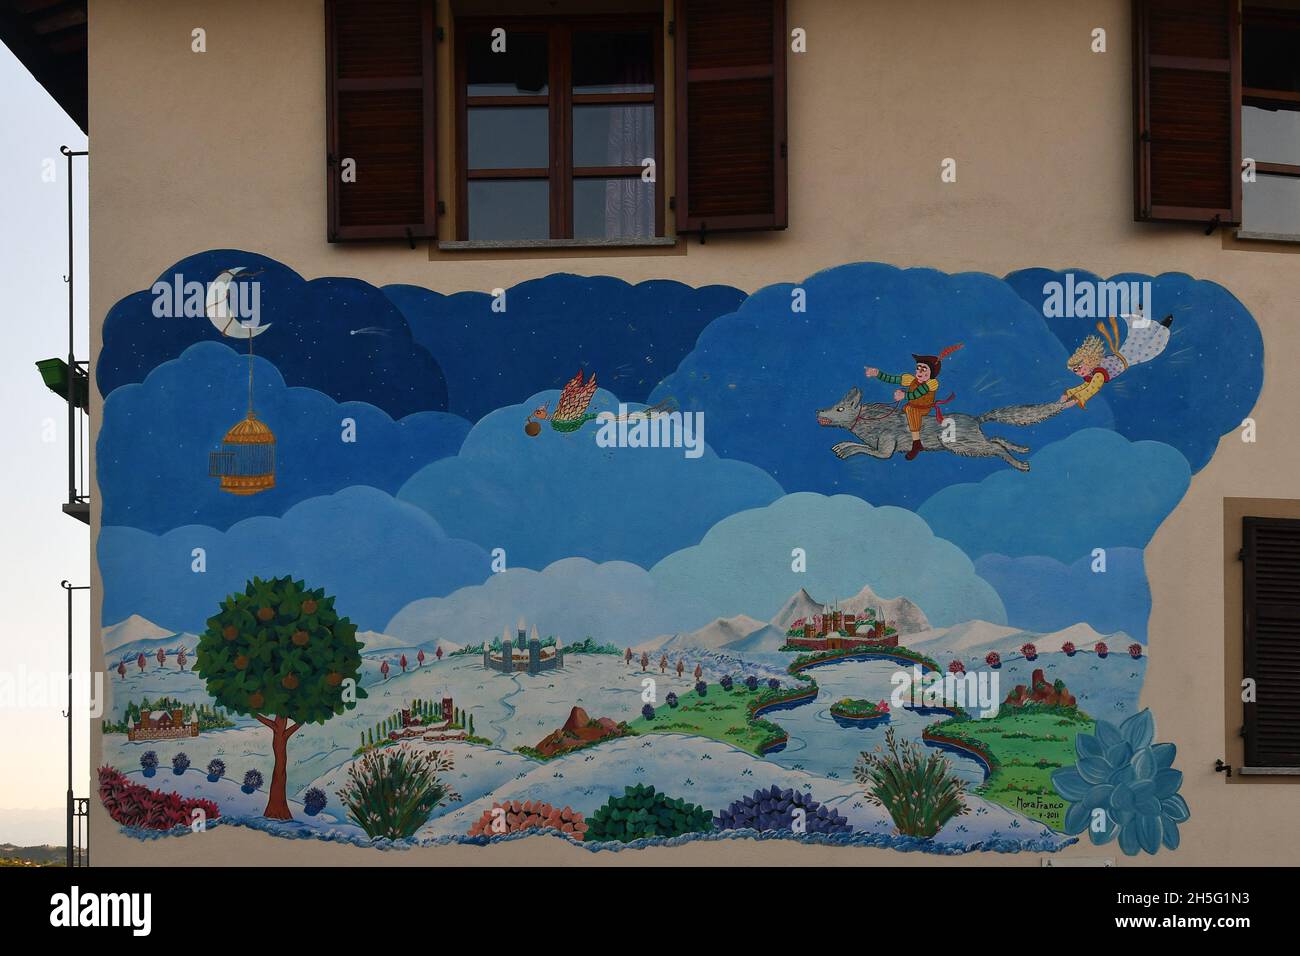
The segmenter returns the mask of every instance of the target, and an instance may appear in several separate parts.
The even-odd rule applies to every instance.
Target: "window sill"
[[[676,246],[678,240],[674,237],[652,237],[646,238],[598,239],[489,240],[458,240],[437,242],[437,249],[447,252],[492,250],[490,251],[515,250],[660,248]]]
[[[1235,769],[1235,772],[1244,776],[1300,776],[1300,767],[1240,767]]]
[[[1300,234],[1258,232],[1242,229],[1238,229],[1235,234],[1236,239],[1242,240],[1265,241],[1296,243],[1300,243]]]

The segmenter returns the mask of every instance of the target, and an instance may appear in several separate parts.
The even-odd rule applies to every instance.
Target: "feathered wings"
[[[565,421],[578,419],[585,413],[597,387],[595,372],[584,385],[582,369],[564,386],[553,417],[554,420]]]

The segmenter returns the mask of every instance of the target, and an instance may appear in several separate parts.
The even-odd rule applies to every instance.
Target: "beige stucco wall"
[[[443,291],[486,290],[557,271],[758,287],[857,259],[1001,275],[1021,267],[1083,268],[1097,273],[1178,271],[1221,283],[1244,303],[1264,330],[1266,371],[1254,445],[1230,434],[1145,553],[1154,604],[1143,704],[1154,709],[1160,738],[1177,742],[1190,816],[1179,852],[1137,859],[1076,845],[1063,858],[1114,856],[1118,864],[1293,863],[1300,859],[1300,791],[1287,780],[1228,781],[1212,770],[1216,757],[1240,763],[1241,749],[1227,696],[1239,672],[1239,627],[1224,609],[1225,577],[1238,573],[1225,554],[1225,497],[1285,499],[1298,493],[1300,422],[1294,411],[1294,356],[1300,353],[1300,245],[1246,244],[1194,228],[1132,222],[1130,3],[1117,0],[789,0],[789,23],[807,30],[809,50],[789,62],[790,229],[781,233],[710,237],[661,254],[492,256],[440,254],[403,245],[331,246],[325,242],[323,3],[317,0],[94,0],[90,3],[91,292],[94,347],[107,309],[184,255],[211,248],[246,248],[281,260],[305,276],[354,275],[375,284],[412,283]],[[381,859],[379,852],[280,839],[221,827],[197,840],[136,841],[123,838],[93,800],[96,862],[204,863],[273,861],[334,864]],[[542,838],[489,849],[464,848],[381,854],[384,862],[480,864],[513,861],[592,863],[720,862],[713,845],[594,856]],[[728,846],[726,862],[788,861],[836,864],[949,865],[953,860],[887,851],[821,849],[753,843]],[[973,854],[960,863],[1037,866],[1036,856]],[[1091,30],[1107,30],[1108,53],[1090,53]],[[206,29],[208,53],[190,52],[190,31]],[[959,163],[956,184],[939,181],[945,156]]]

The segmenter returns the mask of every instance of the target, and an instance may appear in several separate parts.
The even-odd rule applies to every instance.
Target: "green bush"
[[[863,752],[854,770],[855,780],[864,787],[868,800],[888,812],[900,834],[930,839],[952,818],[968,812],[964,802],[965,783],[952,772],[948,760],[933,750],[923,759],[916,744],[906,741],[899,745],[892,727],[886,733],[886,752]]]
[[[369,752],[348,769],[349,782],[338,794],[351,819],[370,836],[397,839],[410,837],[427,822],[433,810],[443,802],[460,800],[437,775],[453,769],[452,759],[436,751],[416,751],[406,746],[397,746]]]
[[[713,816],[711,812],[681,799],[670,798],[650,787],[639,784],[634,787],[627,787],[623,796],[613,796],[588,819],[585,840],[630,842],[641,838],[658,837],[673,837],[689,833],[710,831],[713,827]]]

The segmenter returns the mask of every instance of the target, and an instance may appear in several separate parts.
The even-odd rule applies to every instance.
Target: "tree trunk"
[[[273,746],[274,766],[264,816],[271,819],[290,820],[292,816],[287,803],[286,793],[287,775],[287,742],[294,729],[287,728],[287,718],[278,715],[270,724],[273,735]]]

